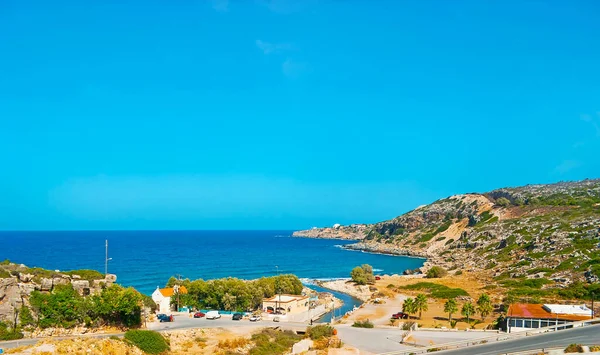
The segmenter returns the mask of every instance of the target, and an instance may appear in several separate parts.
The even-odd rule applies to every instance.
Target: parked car
[[[232,320],[241,320],[243,318],[243,314],[241,313],[235,313],[234,315],[233,313]]]
[[[205,314],[206,319],[214,320],[215,319],[221,318],[221,316],[219,312],[217,311],[210,311]]]
[[[205,316],[205,313],[201,312],[198,312],[194,313],[193,317],[196,318],[201,318]]]
[[[160,321],[158,322],[173,322],[174,320],[173,316],[172,315],[160,314],[156,316],[158,317],[156,318]]]
[[[379,276],[375,276],[375,280],[381,280],[381,277]]]
[[[261,316],[257,315],[254,315],[250,317],[249,320],[253,322],[259,321],[261,320]]]
[[[402,312],[398,312],[398,313],[393,314],[391,318],[394,319],[408,319],[408,314]]]
[[[280,317],[274,317],[273,320],[275,322],[280,322]]]

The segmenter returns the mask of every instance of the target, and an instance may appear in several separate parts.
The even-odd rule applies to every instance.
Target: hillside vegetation
[[[560,298],[589,298],[591,290],[600,289],[598,283],[600,276],[600,179],[582,181],[499,189],[483,194],[472,193],[452,196],[421,207],[388,221],[367,225],[362,232],[361,241],[348,247],[354,249],[382,252],[401,255],[414,255],[427,257],[426,269],[434,265],[441,266],[452,273],[467,271],[480,273],[498,286],[509,288],[509,297]]]

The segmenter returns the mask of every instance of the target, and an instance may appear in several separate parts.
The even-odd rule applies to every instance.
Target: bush
[[[124,338],[131,343],[143,351],[150,354],[160,354],[170,349],[167,343],[165,338],[159,333],[155,331],[145,330],[130,330],[125,333]]]
[[[367,319],[368,320],[360,321],[355,321],[352,325],[352,327],[365,328],[374,328],[374,324]]]
[[[293,345],[297,342],[302,339],[302,337],[293,333],[288,331],[282,332],[270,329],[265,329],[260,333],[252,335],[252,341],[254,341],[255,345],[249,352],[250,355],[278,355],[288,353]]]
[[[507,207],[511,204],[509,200],[507,198],[501,197],[496,200],[496,204],[502,207]]]
[[[427,271],[426,278],[440,278],[445,276],[448,274],[447,270],[439,266],[433,266],[432,268]]]
[[[16,329],[9,329],[7,324],[3,322],[0,322],[0,341],[16,340],[21,339],[23,338],[23,334],[20,332],[18,328]]]
[[[351,277],[353,281],[360,285],[364,285],[368,283],[373,283],[375,280],[373,273],[373,270],[371,266],[367,264],[363,264],[363,265],[355,267],[351,272]]]
[[[325,337],[329,337],[333,335],[334,329],[334,328],[328,325],[316,325],[318,326],[310,327],[306,330],[308,335],[312,340],[317,340],[322,338]]]
[[[400,289],[413,290],[419,290],[428,291],[431,298],[446,299],[455,298],[459,296],[469,296],[469,294],[464,290],[460,288],[451,288],[444,285],[434,283],[430,282],[420,282],[415,284],[404,286],[399,287]]]
[[[34,325],[35,321],[31,313],[30,309],[26,306],[22,306],[19,311],[19,319],[21,326],[25,326]]]
[[[579,344],[571,344],[563,351],[566,353],[583,353],[583,349],[581,345]]]

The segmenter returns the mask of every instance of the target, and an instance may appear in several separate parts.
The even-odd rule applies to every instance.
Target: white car
[[[259,321],[261,320],[261,316],[257,315],[253,315],[248,319],[253,322]]]
[[[218,311],[210,311],[206,313],[205,318],[208,319],[213,319],[211,320],[217,319],[222,317]]]

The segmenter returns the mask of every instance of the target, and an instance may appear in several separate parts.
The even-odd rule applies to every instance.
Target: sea
[[[105,265],[105,242],[108,241],[108,272],[117,275],[117,283],[126,286],[132,286],[146,294],[150,294],[158,287],[163,287],[171,276],[192,279],[210,279],[228,277],[247,279],[290,273],[304,279],[317,279],[322,280],[348,278],[353,267],[363,264],[371,264],[376,274],[400,274],[405,270],[421,267],[425,260],[421,258],[383,255],[343,249],[342,246],[354,242],[348,241],[291,237],[292,231],[278,230],[256,231],[236,231],[42,231],[18,232],[8,231],[0,232],[0,261],[6,259],[32,267],[40,267],[53,270],[93,269],[104,273]]]

